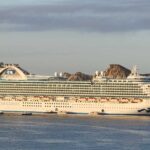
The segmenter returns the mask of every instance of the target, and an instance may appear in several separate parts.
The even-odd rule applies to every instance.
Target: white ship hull
[[[18,112],[23,114],[34,113],[46,113],[71,114],[89,114],[93,115],[97,114],[101,114],[122,115],[150,115],[150,110],[149,112],[150,104],[150,100],[143,100],[139,102],[135,101],[136,102],[127,102],[123,101],[121,102],[119,101],[113,102],[109,100],[108,101],[100,100],[102,101],[92,100],[85,100],[81,99],[69,98],[65,99],[64,97],[58,97],[54,99],[44,98],[29,98],[22,100],[23,99],[13,98],[9,97],[9,98],[0,99],[0,111],[1,113],[12,112]]]

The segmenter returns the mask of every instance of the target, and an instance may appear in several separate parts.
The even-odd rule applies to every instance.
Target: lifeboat
[[[34,98],[38,98],[40,96],[33,96]]]
[[[78,100],[85,101],[89,99],[86,98],[81,98]]]
[[[133,103],[139,103],[143,101],[140,99],[134,99],[130,102]]]
[[[129,101],[129,99],[120,99],[119,102],[122,103],[128,103]]]
[[[95,99],[97,98],[88,98],[87,100],[92,102],[97,100]]]
[[[103,102],[107,102],[109,100],[105,99],[101,99],[98,101]]]
[[[118,102],[118,99],[109,99],[109,102],[116,103]]]
[[[95,98],[88,98],[88,100],[95,100]]]

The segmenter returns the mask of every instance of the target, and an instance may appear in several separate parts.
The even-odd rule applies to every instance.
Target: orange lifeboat
[[[140,99],[134,99],[130,102],[134,103],[138,103],[143,101]]]
[[[118,102],[118,99],[109,99],[109,102],[116,103]]]
[[[107,102],[109,100],[105,99],[100,99],[100,102],[104,103],[102,102]]]
[[[87,101],[89,99],[85,98],[80,98],[79,101]]]
[[[128,103],[129,101],[129,99],[120,99],[119,102],[122,103]]]
[[[91,101],[93,101],[91,102],[96,101],[96,98],[89,98],[86,100]]]

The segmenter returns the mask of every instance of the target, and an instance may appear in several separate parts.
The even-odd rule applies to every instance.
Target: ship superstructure
[[[106,77],[104,72],[98,72],[98,70],[92,80],[86,81],[69,81],[63,77],[63,73],[59,77],[55,72],[55,76],[51,76],[31,75],[26,71],[19,67],[19,65],[9,64],[2,64],[0,70],[0,111],[5,113],[6,112],[18,112],[25,113],[23,112],[38,113],[80,113],[93,114],[115,114],[146,115],[150,115],[150,78],[148,77],[139,75],[137,71],[136,67],[134,67],[130,75],[125,79],[114,79]]]

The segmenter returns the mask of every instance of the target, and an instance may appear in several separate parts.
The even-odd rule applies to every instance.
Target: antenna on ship
[[[96,71],[95,74],[97,76],[99,76],[99,71]]]
[[[104,77],[104,71],[101,71],[100,73],[101,77]]]
[[[138,74],[137,66],[136,65],[134,66],[133,67],[131,71],[131,73],[133,76],[137,76]]]
[[[133,65],[133,69],[132,67],[131,73],[128,77],[128,79],[134,79],[139,78],[139,75],[138,70],[136,64],[134,67]]]

